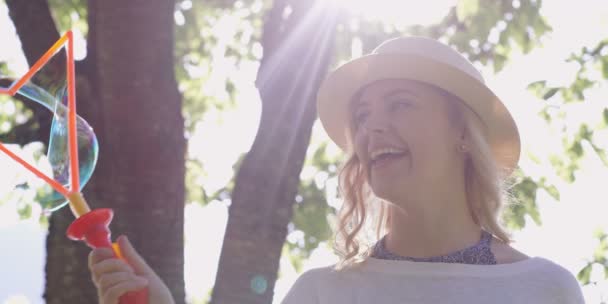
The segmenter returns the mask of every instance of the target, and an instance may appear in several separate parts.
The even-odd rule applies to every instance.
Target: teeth
[[[376,150],[370,154],[370,157],[372,161],[374,161],[380,156],[384,154],[397,154],[406,152],[406,150],[399,149],[393,148],[384,148],[382,149]]]

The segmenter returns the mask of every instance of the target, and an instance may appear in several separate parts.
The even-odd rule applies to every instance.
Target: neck
[[[432,193],[427,197],[398,202],[394,202],[389,210],[390,217],[389,232],[386,239],[386,249],[398,255],[421,258],[445,255],[476,244],[481,236],[481,227],[473,222],[469,212],[464,186],[462,189],[434,189],[425,193]]]

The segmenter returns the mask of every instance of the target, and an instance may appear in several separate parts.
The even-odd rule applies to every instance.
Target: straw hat
[[[331,139],[343,150],[352,151],[348,139],[349,112],[349,103],[360,89],[376,81],[384,79],[409,79],[428,83],[443,89],[460,98],[479,117],[484,129],[484,133],[499,167],[509,174],[516,168],[520,154],[520,140],[517,127],[511,115],[501,100],[487,87],[481,74],[468,60],[450,47],[432,39],[419,37],[405,37],[388,40],[376,48],[372,53],[350,61],[329,74],[320,87],[317,98],[318,113],[323,126]]]

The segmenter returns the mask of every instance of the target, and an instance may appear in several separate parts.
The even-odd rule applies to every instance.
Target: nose
[[[388,121],[386,116],[381,114],[382,113],[370,113],[368,117],[367,121],[364,125],[366,130],[371,133],[371,132],[380,133],[385,132],[388,128]]]

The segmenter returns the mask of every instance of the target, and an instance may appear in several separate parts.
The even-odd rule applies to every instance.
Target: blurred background
[[[503,213],[504,224],[514,233],[515,248],[529,255],[549,258],[577,275],[588,303],[608,303],[608,154],[608,1],[475,0],[242,0],[236,1],[0,0],[0,81],[21,76],[66,30],[74,30],[79,114],[91,124],[100,142],[99,164],[84,192],[92,207],[114,208],[113,235],[126,234],[170,287],[177,303],[279,303],[300,273],[312,268],[331,265],[338,260],[332,251],[332,225],[341,202],[337,192],[336,173],[343,155],[329,140],[316,119],[315,93],[326,72],[347,60],[365,54],[387,38],[416,34],[441,39],[467,56],[484,75],[489,86],[506,102],[519,126],[523,146],[522,157],[511,190],[514,200]],[[0,157],[0,303],[93,303],[96,295],[86,267],[87,247],[67,239],[64,233],[74,217],[67,207],[51,213],[40,201],[50,190],[4,155]],[[0,96],[0,142],[49,173],[46,156],[52,113],[27,100]],[[55,79],[65,79],[64,61],[54,60],[38,74]]]

